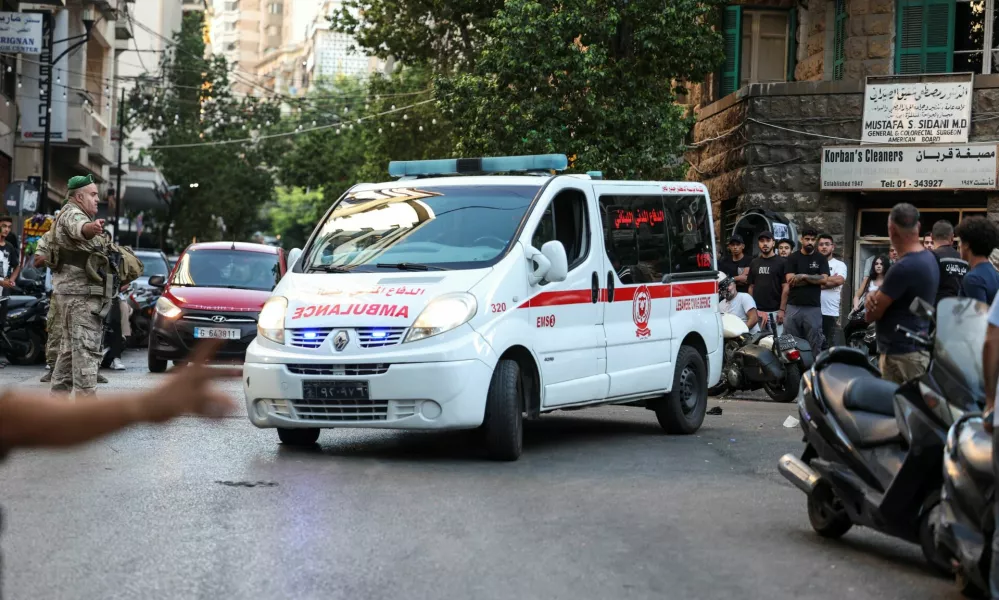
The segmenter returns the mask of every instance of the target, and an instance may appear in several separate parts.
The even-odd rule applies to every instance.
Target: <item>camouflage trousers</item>
[[[47,338],[45,354],[46,363],[50,368],[54,368],[59,353],[63,330],[62,317],[58,309],[58,305],[54,297],[51,300],[46,322]]]
[[[103,319],[94,312],[100,310],[103,303],[102,298],[84,295],[54,294],[53,300],[60,318],[62,329],[58,356],[52,373],[51,388],[52,392],[66,392],[75,391],[78,396],[90,396],[96,393],[98,371],[101,358],[101,344],[103,336]]]

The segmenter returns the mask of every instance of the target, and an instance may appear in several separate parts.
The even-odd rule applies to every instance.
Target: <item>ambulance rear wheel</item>
[[[707,373],[704,359],[697,350],[689,346],[682,346],[678,354],[671,391],[657,402],[655,409],[658,422],[665,432],[671,434],[691,434],[697,431],[703,422],[707,404]]]
[[[484,420],[482,431],[484,438],[486,453],[490,459],[501,461],[515,461],[521,456],[523,441],[523,415],[524,405],[519,364],[513,360],[506,359],[499,361],[494,372],[487,395]]]

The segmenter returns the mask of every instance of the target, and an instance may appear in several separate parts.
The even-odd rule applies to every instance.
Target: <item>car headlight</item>
[[[257,326],[258,334],[266,339],[282,345],[285,343],[285,319],[288,307],[288,302],[287,298],[279,296],[275,296],[266,301],[259,315]]]
[[[444,333],[458,327],[467,322],[474,316],[477,310],[477,304],[475,298],[470,294],[462,292],[440,296],[429,303],[416,320],[404,339],[404,343],[416,341]]]
[[[165,297],[161,297],[157,300],[156,307],[157,312],[165,318],[170,319],[177,319],[182,313],[181,309]]]

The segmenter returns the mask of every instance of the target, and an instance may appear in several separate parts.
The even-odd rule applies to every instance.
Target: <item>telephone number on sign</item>
[[[920,188],[940,188],[943,184],[943,180],[881,180],[880,183],[882,188],[905,188],[909,187]]]

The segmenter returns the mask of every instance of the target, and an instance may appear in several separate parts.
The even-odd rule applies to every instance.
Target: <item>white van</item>
[[[282,443],[296,445],[315,444],[321,428],[481,429],[487,454],[495,459],[516,460],[522,451],[522,422],[550,411],[616,403],[648,407],[668,433],[695,433],[704,419],[708,387],[719,381],[722,359],[711,204],[705,187],[695,182],[604,181],[597,175],[551,175],[568,165],[564,155],[391,163],[390,172],[398,181],[355,185],[330,208],[302,250],[291,251],[290,268],[259,315],[258,335],[245,354],[244,385],[249,420],[260,428],[277,428]]]

